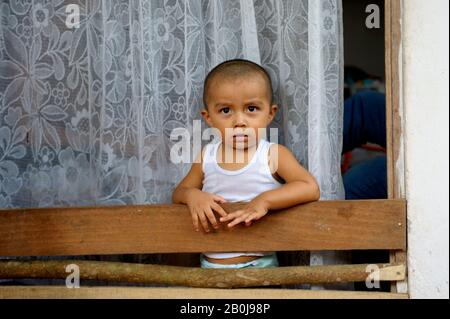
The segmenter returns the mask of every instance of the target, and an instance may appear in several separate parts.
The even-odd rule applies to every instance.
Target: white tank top
[[[204,175],[202,191],[221,196],[228,202],[248,202],[262,193],[281,187],[283,185],[273,177],[269,167],[269,153],[270,147],[275,144],[262,139],[259,144],[255,153],[248,165],[241,169],[236,171],[232,171],[226,170],[220,167],[217,162],[217,155],[221,142],[213,144],[209,144],[205,147],[202,166]],[[235,253],[203,253],[206,257],[217,259],[224,259],[242,256],[263,256],[272,253],[244,252],[237,252]]]

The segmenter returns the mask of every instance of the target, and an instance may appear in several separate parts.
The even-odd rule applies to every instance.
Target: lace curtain
[[[0,0],[0,208],[12,208],[169,203],[174,188],[187,172],[190,165],[176,165],[169,161],[170,148],[175,142],[170,140],[170,133],[176,128],[193,129],[193,121],[200,119],[203,80],[208,71],[222,61],[234,58],[246,58],[262,64],[271,74],[280,111],[273,125],[279,132],[279,142],[289,147],[300,161],[318,179],[324,200],[344,198],[340,170],[340,160],[342,132],[343,84],[341,0],[33,0]],[[79,28],[68,28],[66,7],[74,4],[78,6],[80,13]]]
[[[342,123],[342,42],[341,4],[339,0],[129,0],[0,0],[0,208],[141,204],[170,202],[171,192],[187,171],[190,165],[173,165],[169,159],[171,145],[170,134],[174,128],[191,128],[202,106],[202,81],[209,70],[222,61],[234,58],[246,58],[260,63],[268,69],[273,79],[277,101],[281,108],[274,125],[279,129],[279,141],[289,147],[299,159],[318,178],[324,199],[342,198],[343,191],[339,169]],[[80,28],[68,29],[66,7],[70,4],[78,4],[80,12]]]

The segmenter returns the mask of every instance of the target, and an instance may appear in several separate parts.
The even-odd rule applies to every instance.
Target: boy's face
[[[277,109],[277,105],[271,105],[271,96],[268,91],[267,84],[261,75],[254,75],[252,76],[240,77],[236,79],[223,80],[219,78],[214,79],[210,85],[207,98],[208,109],[202,110],[202,115],[209,126],[219,130],[226,147],[232,147],[236,149],[247,149],[254,146],[261,139],[259,129],[266,129],[275,116]]]

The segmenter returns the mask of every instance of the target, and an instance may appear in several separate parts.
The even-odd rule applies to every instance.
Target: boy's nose
[[[243,115],[239,113],[237,113],[234,119],[234,127],[246,127],[247,125],[247,124]]]

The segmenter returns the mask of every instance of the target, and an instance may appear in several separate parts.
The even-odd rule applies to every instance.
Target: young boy
[[[199,159],[173,193],[173,203],[188,205],[192,218],[195,230],[199,232],[200,224],[206,233],[210,232],[210,227],[219,228],[219,223],[227,223],[229,229],[243,222],[247,226],[262,218],[271,210],[283,209],[300,204],[318,200],[320,196],[319,188],[315,180],[299,163],[286,147],[267,142],[262,134],[274,118],[278,107],[272,103],[273,96],[270,75],[260,66],[247,60],[233,60],[222,63],[210,72],[204,83],[204,107],[202,115],[207,124],[220,132],[221,143],[209,144],[203,149]],[[203,268],[237,268],[278,266],[276,253],[235,252],[237,253],[202,253],[201,264]],[[247,202],[246,206],[241,210],[228,214],[219,205],[226,202]],[[231,153],[236,158],[243,158],[243,161],[223,161]],[[216,214],[221,215],[220,219],[216,218]]]

